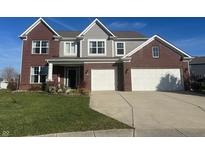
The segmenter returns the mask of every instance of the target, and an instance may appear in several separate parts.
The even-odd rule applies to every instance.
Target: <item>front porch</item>
[[[79,65],[73,65],[75,64],[70,65],[66,65],[56,64],[49,63],[48,72],[48,81],[53,81],[55,85],[58,85],[58,87],[64,87],[68,88],[75,89],[79,88],[83,83],[83,74],[84,68],[83,70],[83,65],[77,64]]]
[[[108,91],[123,90],[123,83],[124,85],[123,76],[123,72],[122,62],[118,60],[120,59],[118,58],[100,58],[102,59],[94,58],[74,58],[76,59],[68,58],[58,58],[54,59],[47,59],[48,67],[48,81],[54,81],[55,85],[67,87],[73,89],[80,88],[84,88],[91,91]]]

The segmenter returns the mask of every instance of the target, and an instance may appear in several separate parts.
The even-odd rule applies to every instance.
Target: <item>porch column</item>
[[[49,63],[48,72],[48,81],[53,81],[52,75],[53,73],[53,64],[51,63]]]

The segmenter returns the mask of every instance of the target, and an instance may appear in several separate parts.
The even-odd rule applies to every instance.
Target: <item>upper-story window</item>
[[[76,43],[74,42],[64,42],[64,55],[67,56],[76,56],[77,54],[77,50]]]
[[[49,41],[45,40],[34,40],[36,41],[32,41],[32,54],[48,54],[49,45]]]
[[[30,75],[31,79],[31,83],[45,83],[47,78],[48,71],[48,67],[46,66],[34,66],[36,67],[31,67],[31,77]]]
[[[159,58],[159,46],[153,46],[152,49],[152,57],[155,58]]]
[[[116,42],[115,45],[116,52],[116,56],[121,56],[125,55],[125,42]]]
[[[106,55],[106,40],[89,40],[88,43],[88,55]]]

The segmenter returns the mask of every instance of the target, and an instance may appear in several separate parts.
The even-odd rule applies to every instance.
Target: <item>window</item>
[[[48,67],[46,66],[39,66],[35,67],[31,67],[31,83],[45,83],[47,78],[48,71]]]
[[[123,56],[125,53],[125,42],[116,42],[115,46],[116,50],[116,55],[119,56]]]
[[[76,47],[76,43],[74,42],[64,42],[64,55],[66,56],[73,55],[77,55],[76,49],[75,45]]]
[[[45,40],[34,40],[36,41],[32,41],[32,54],[48,54],[49,44],[49,42]]]
[[[88,41],[89,45],[89,55],[105,55],[105,47],[106,49],[105,44],[105,40],[90,40],[92,41]]]
[[[152,47],[152,57],[155,58],[159,58],[159,46],[156,46]]]

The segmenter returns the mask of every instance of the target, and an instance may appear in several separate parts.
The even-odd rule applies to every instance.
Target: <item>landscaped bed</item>
[[[89,108],[89,96],[72,96],[50,95],[48,93],[40,92],[18,92],[14,93],[7,91],[0,91],[0,136],[27,136],[45,134],[55,133],[76,131],[97,130],[103,129],[124,128],[128,128],[130,127],[104,115],[97,112]]]

